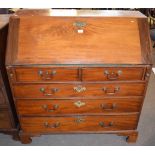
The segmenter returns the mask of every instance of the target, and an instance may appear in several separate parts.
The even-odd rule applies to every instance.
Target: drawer
[[[0,129],[10,129],[11,127],[11,122],[9,114],[7,110],[4,110],[0,109]]]
[[[39,132],[37,133],[60,132],[73,132],[92,131],[96,132],[103,131],[110,131],[129,130],[133,130],[136,128],[138,117],[138,115],[122,115],[118,116],[85,116],[65,117],[21,117],[20,121],[21,123],[21,127],[24,132],[31,133],[35,132],[35,133]]]
[[[79,80],[79,76],[78,69],[76,68],[53,68],[50,67],[46,68],[15,68],[15,74],[16,74],[15,78],[16,82],[42,82],[59,81],[75,81]]]
[[[144,67],[106,67],[102,68],[102,67],[95,68],[91,67],[93,68],[82,68],[82,80],[85,81],[115,81],[132,80],[143,80],[143,77],[145,69]]]
[[[17,100],[16,102],[16,106],[18,110],[19,115],[43,115],[68,114],[103,114],[121,113],[132,112],[139,112],[140,110],[141,105],[142,101],[142,98],[120,98],[122,99],[116,98],[108,98],[103,99],[94,99],[90,100],[86,99],[76,100],[67,99],[61,100],[53,100],[55,99],[47,100]]]
[[[102,84],[96,83],[90,84],[83,83],[79,84],[18,84],[13,86],[14,92],[15,97],[20,98],[50,98],[57,97],[61,98],[66,97],[94,97],[113,96],[141,96],[144,94],[145,84],[143,83],[114,83]]]

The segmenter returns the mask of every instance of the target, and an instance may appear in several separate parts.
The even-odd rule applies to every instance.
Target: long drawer
[[[1,109],[0,110],[0,129],[9,129],[13,126],[11,126],[10,117],[8,111],[9,110]]]
[[[73,67],[34,67],[28,68],[30,67],[18,68],[18,67],[14,69],[14,78],[15,82],[41,82],[60,81],[80,81],[78,80],[87,81],[121,81],[132,80],[130,81],[137,80],[144,80],[143,77],[143,76],[145,72],[145,67],[83,67],[79,68]]]
[[[80,100],[73,100],[69,99],[63,100],[56,99],[58,100],[53,99],[49,100],[50,99],[44,100],[34,100],[36,99],[24,100],[20,99],[16,101],[16,106],[18,110],[19,115],[43,115],[43,116],[59,114],[61,115],[66,114],[103,114],[120,113],[135,112],[139,112],[140,110],[141,105],[142,101],[142,98],[106,98],[104,99],[99,99],[93,100],[95,99],[90,100],[86,99]]]
[[[33,132],[38,133],[58,132],[73,132],[92,131],[96,132],[101,131],[110,131],[129,130],[133,130],[136,128],[138,117],[138,115],[122,115],[118,116],[89,116],[65,117],[21,117],[20,119],[21,123],[21,127],[24,132],[33,133]]]
[[[104,83],[104,84],[99,83],[85,84],[87,83],[75,84],[67,83],[69,84],[18,84],[13,86],[14,94],[15,97],[20,98],[50,98],[57,97],[61,98],[66,97],[91,97],[114,96],[142,96],[144,93],[145,87],[145,83],[107,83],[109,84]]]

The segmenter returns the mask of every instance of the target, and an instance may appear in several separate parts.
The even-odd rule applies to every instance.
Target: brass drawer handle
[[[50,96],[54,95],[54,92],[55,94],[58,90],[58,88],[52,88],[51,91],[53,93],[47,93],[45,89],[46,88],[40,88],[40,92],[42,92],[44,96]]]
[[[113,91],[111,92],[107,89],[109,88],[104,87],[102,90],[106,93],[105,94],[109,95],[113,95],[117,93],[120,89],[119,87],[115,87]]]
[[[102,110],[112,110],[116,109],[116,104],[115,103],[113,104],[112,105],[110,109],[106,104],[101,104],[101,105]]]
[[[84,106],[86,103],[85,102],[77,101],[73,103],[75,104],[74,105],[79,108],[82,106]]]
[[[57,122],[50,125],[48,122],[45,122],[44,125],[45,128],[56,128],[60,127],[61,123],[60,125],[60,122]]]
[[[86,87],[81,86],[78,86],[73,88],[76,92],[80,93],[81,92],[86,91]]]
[[[117,73],[113,72],[109,72],[108,70],[105,70],[104,73],[106,75],[107,79],[112,80],[117,80],[122,73],[122,71],[120,70],[117,71]]]
[[[53,112],[59,108],[59,106],[60,105],[56,104],[52,106],[54,107],[51,109],[48,108],[48,105],[43,105],[42,107],[45,111],[49,112]]]
[[[45,72],[41,70],[38,71],[39,76],[41,76],[42,80],[51,80],[56,73],[56,71],[54,70],[50,71],[52,72],[46,71]]]
[[[104,122],[99,122],[99,126],[104,128],[108,128],[113,126],[113,122],[111,122],[107,125],[106,126]]]

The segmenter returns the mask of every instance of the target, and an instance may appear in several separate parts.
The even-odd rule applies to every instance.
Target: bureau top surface
[[[150,51],[150,42],[148,29],[147,18],[138,12],[124,11],[120,11],[80,10],[24,10],[22,11],[18,11],[15,15],[10,18],[9,35],[6,64],[9,65],[40,65],[47,64],[51,65],[54,64],[71,64],[75,65],[84,64],[151,64]]]
[[[0,16],[0,29],[3,28],[7,23],[8,25],[10,15],[2,14]]]
[[[16,13],[16,15],[23,16],[36,16],[40,15],[45,16],[65,16],[82,17],[93,17],[91,16],[98,17],[134,17],[141,18],[145,18],[147,17],[138,11],[131,11],[111,10],[94,10],[84,9],[80,10],[74,9],[24,9],[22,10],[18,10]]]

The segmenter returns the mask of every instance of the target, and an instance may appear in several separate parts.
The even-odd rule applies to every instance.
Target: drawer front
[[[137,67],[111,67],[99,68],[95,68],[91,67],[93,68],[83,68],[82,71],[82,80],[85,81],[115,81],[132,80],[143,80],[144,69],[146,68],[139,67],[135,68]]]
[[[120,99],[110,98],[108,99],[101,99],[93,100],[95,99],[90,100],[86,99],[78,100],[53,100],[17,100],[16,105],[17,105],[18,113],[21,115],[44,115],[67,114],[95,114],[99,113],[98,114],[104,113],[102,114],[116,113],[135,112],[139,112],[142,100],[141,98],[122,98]]]
[[[11,124],[10,117],[8,111],[0,109],[0,129],[10,129],[11,128]]]
[[[88,131],[92,131],[96,132],[101,131],[111,131],[128,130],[132,130],[136,128],[137,121],[138,119],[138,115],[131,115],[127,116],[91,116],[63,117],[21,117],[20,122],[21,120],[21,126],[23,131],[32,133],[35,132],[43,133],[54,132],[65,132]]]
[[[42,82],[59,81],[75,81],[79,80],[79,78],[78,69],[76,68],[16,68],[15,70],[16,78],[16,82]]]
[[[144,92],[145,86],[145,84],[143,83],[135,84],[137,83],[112,83],[108,84],[28,84],[20,85],[22,84],[14,85],[13,90],[14,88],[14,93],[15,97],[20,98],[50,98],[57,97],[61,98],[66,97],[94,97],[113,96],[142,96]]]

